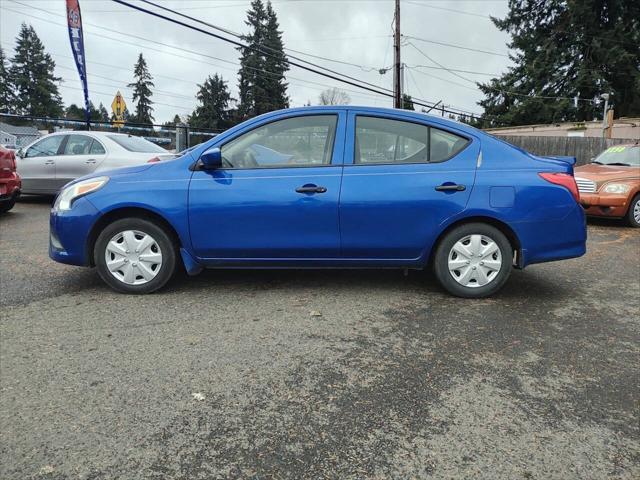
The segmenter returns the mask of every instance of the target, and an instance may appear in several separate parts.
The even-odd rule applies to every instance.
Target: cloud
[[[140,51],[145,55],[155,82],[155,116],[157,121],[169,120],[176,114],[187,114],[194,109],[197,84],[217,71],[228,83],[233,96],[237,96],[238,52],[232,45],[105,0],[81,0],[90,91],[93,102],[108,105],[118,89],[131,104],[131,95],[125,84],[132,81],[133,65]],[[391,28],[394,6],[392,1],[354,0],[273,0],[286,47],[316,55],[362,65],[365,69],[316,59],[309,60],[362,80],[392,89],[392,73],[381,75],[376,71],[393,63]],[[507,9],[507,1],[423,1],[403,1],[401,16],[403,33],[410,36],[507,53],[508,36],[501,32],[485,17],[468,15],[441,9],[447,8],[483,15],[505,16]],[[64,2],[57,0],[27,1],[0,0],[0,30],[3,49],[11,56],[15,37],[22,22],[31,23],[58,65],[57,74],[65,79],[62,92],[65,103],[82,103],[80,86],[71,55],[65,23]],[[440,69],[410,68],[405,76],[406,92],[413,96],[479,112],[476,102],[483,97],[473,84]],[[248,30],[244,22],[250,1],[230,0],[186,0],[182,1],[163,1],[162,4],[214,24],[242,33]],[[391,99],[368,93],[293,67],[288,75],[289,93],[294,107],[308,102],[316,103],[321,90],[333,86],[348,90],[353,104],[391,106]],[[434,44],[411,41],[436,61],[450,68],[491,73],[503,73],[510,63],[508,58],[461,50]],[[402,48],[402,60],[409,66],[434,64],[409,45]],[[104,30],[100,27],[150,39],[146,41]],[[489,77],[472,74],[460,74],[474,80],[485,80]],[[158,43],[180,47],[175,49]],[[184,50],[202,53],[205,57]]]

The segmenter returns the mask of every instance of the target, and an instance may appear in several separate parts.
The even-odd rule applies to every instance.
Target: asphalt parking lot
[[[500,295],[481,301],[448,297],[428,275],[390,271],[209,271],[196,278],[179,277],[160,293],[141,297],[112,293],[92,270],[61,265],[47,259],[48,205],[47,199],[26,199],[0,220],[0,479],[416,478],[567,479],[640,478],[640,233],[617,222],[590,221],[588,252],[583,258],[516,270]]]

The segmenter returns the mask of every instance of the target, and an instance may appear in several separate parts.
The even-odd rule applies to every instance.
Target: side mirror
[[[212,147],[207,150],[200,156],[200,160],[205,169],[216,169],[222,167],[222,156],[221,151],[219,147]]]
[[[18,158],[23,158],[24,156],[24,152],[23,148],[19,148],[15,153],[15,156]]]

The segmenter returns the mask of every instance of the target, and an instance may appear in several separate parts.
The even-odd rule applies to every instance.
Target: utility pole
[[[605,133],[607,126],[607,118],[608,104],[610,96],[610,94],[609,93],[605,93],[601,95],[601,98],[605,100],[603,115],[602,136],[602,138],[605,138]]]
[[[400,41],[401,41],[400,28],[400,0],[395,0],[395,21],[394,44],[394,107],[399,109],[402,108],[402,96],[401,91],[402,87],[401,70]]]

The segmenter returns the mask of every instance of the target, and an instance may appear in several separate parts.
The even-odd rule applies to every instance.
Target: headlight
[[[605,186],[604,191],[606,193],[622,194],[626,194],[630,189],[630,186],[626,184],[620,183],[612,183]]]
[[[105,176],[85,180],[71,185],[62,190],[56,199],[53,209],[59,211],[65,211],[71,209],[73,201],[82,196],[95,191],[99,189],[107,183],[110,178]]]

